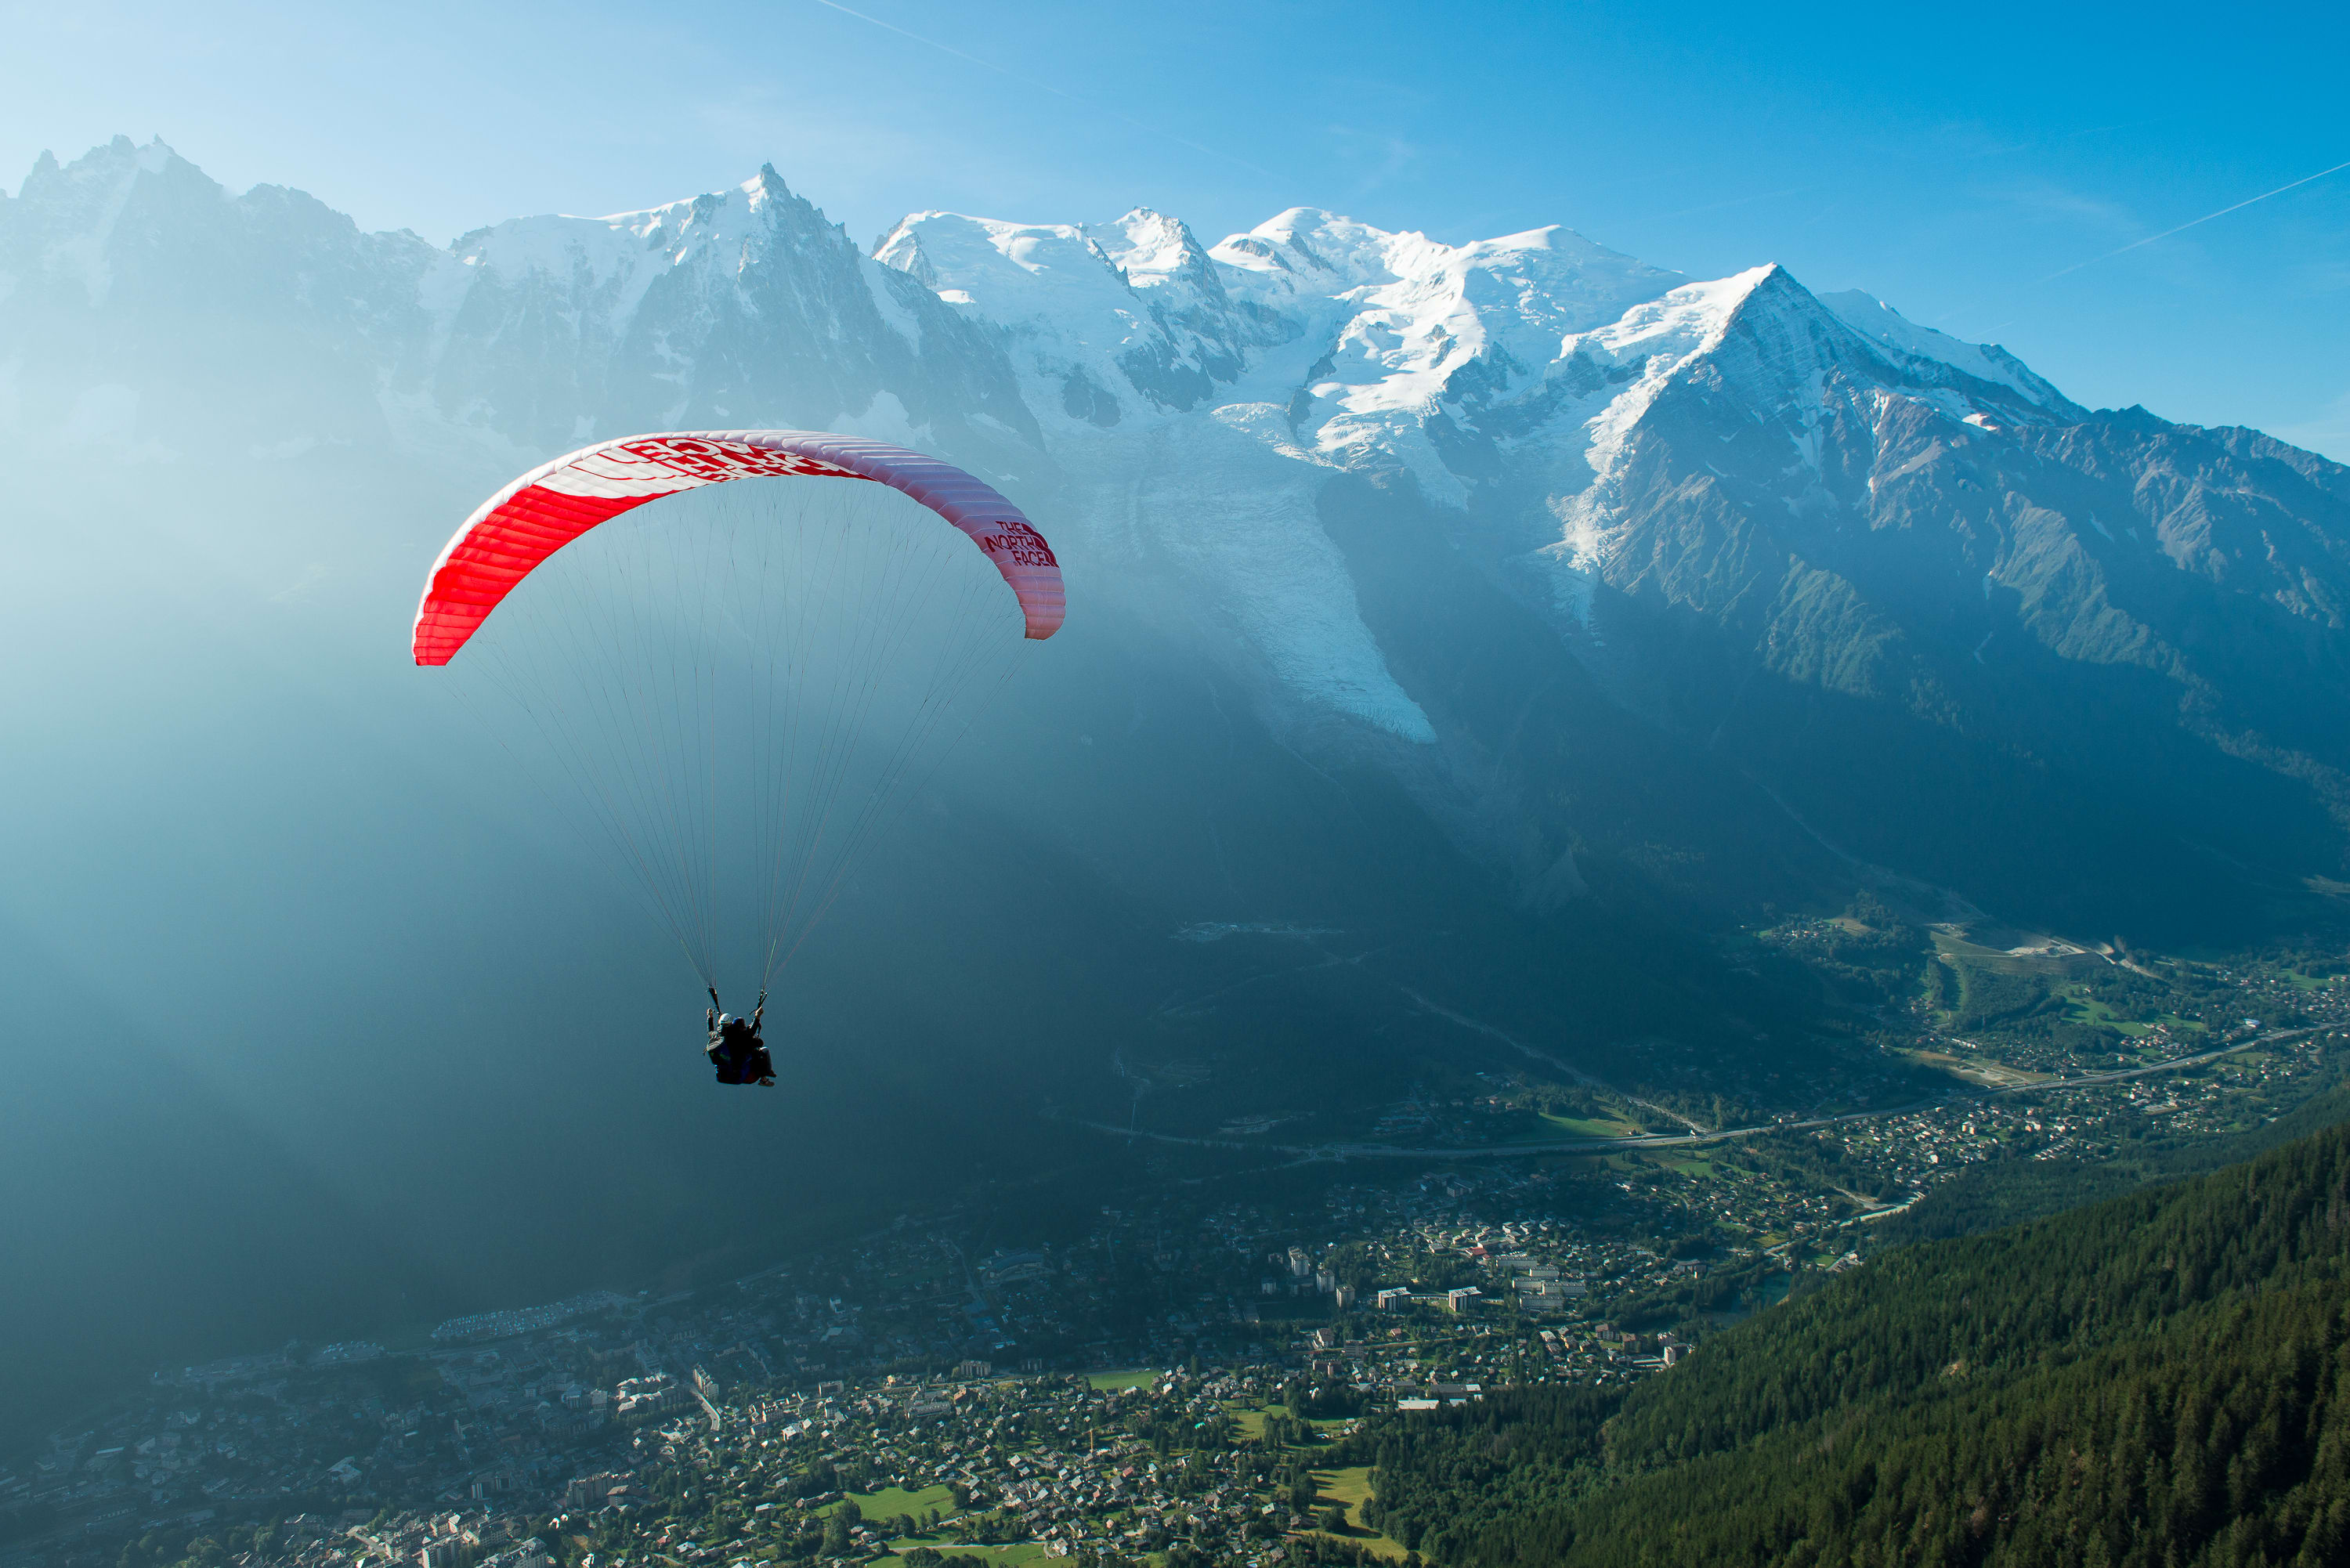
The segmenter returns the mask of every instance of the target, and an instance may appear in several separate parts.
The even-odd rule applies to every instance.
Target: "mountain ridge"
[[[458,473],[491,475],[624,430],[759,423],[836,428],[935,449],[1021,494],[1096,603],[1175,638],[1245,688],[1275,731],[1395,772],[1440,820],[1503,820],[1522,897],[1585,888],[1591,856],[1648,857],[1656,824],[1523,804],[1561,792],[1482,740],[1443,724],[1394,664],[1399,649],[1458,609],[1400,598],[1367,620],[1362,572],[1326,514],[1367,477],[1416,530],[1544,630],[1520,650],[1694,748],[1683,761],[1777,806],[1853,860],[1950,888],[1979,905],[2095,933],[2202,904],[2241,929],[2324,913],[2309,891],[2350,870],[2350,470],[2273,441],[2083,409],[2004,349],[1950,339],[1855,291],[1820,298],[1774,264],[1710,282],[1657,269],[1556,226],[1456,246],[1298,206],[1209,245],[1178,219],[1139,207],[1107,224],[1034,224],[920,212],[861,251],[768,166],[736,188],[604,218],[510,218],[438,249],[406,233],[370,234],[300,193],[265,185],[234,197],[161,143],[119,140],[67,166],[47,156],[0,213],[0,430],[22,440],[106,441],[166,465],[201,445],[265,464],[386,442]],[[1976,805],[1932,826],[1906,807],[1941,779]],[[1726,913],[1766,889],[1700,868],[1688,878]],[[1722,860],[1703,824],[1671,831],[1682,858]],[[2215,825],[2203,804],[2218,787],[2262,804]],[[1823,863],[1780,894],[1849,873]],[[2119,867],[2126,892],[2081,891]]]
[[[934,280],[873,258],[775,175],[630,216],[511,220],[443,246],[359,225],[297,191],[226,191],[166,148],[120,140],[0,198],[0,448],[10,456],[7,906],[10,1009],[42,1137],[11,1151],[31,1281],[108,1234],[124,1264],[21,1320],[18,1385],[244,1334],[555,1295],[772,1241],[791,1218],[711,1204],[712,1190],[815,1189],[877,1207],[948,1163],[1003,1177],[1102,1155],[1076,1127],[1136,1117],[1127,1049],[1208,1072],[1213,1089],[1154,1092],[1142,1125],[1207,1135],[1222,1114],[1353,1115],[1516,1039],[1659,1103],[1803,1109],[1813,1085],[1878,1073],[1878,1028],[1794,964],[1758,963],[1737,927],[1876,893],[1911,926],[1974,910],[2084,940],[2246,942],[2330,917],[2344,872],[2342,553],[2350,472],[2261,436],[2060,407],[2021,370],[1772,273],[1691,281],[1554,230],[1452,247],[1297,208],[1214,244],[1159,213],[1089,224],[920,224]],[[748,1107],[700,1079],[701,998],[596,860],[509,780],[499,748],[406,653],[425,566],[484,494],[586,439],[675,424],[839,427],[926,447],[989,478],[1035,518],[1063,558],[1073,614],[938,788],[907,804],[792,987],[795,1091]],[[241,1282],[174,1265],[234,1233]],[[1066,309],[997,240],[1083,285]],[[130,1052],[126,1074],[87,1070],[92,1028]]]

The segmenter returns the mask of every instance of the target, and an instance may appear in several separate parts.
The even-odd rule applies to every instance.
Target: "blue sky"
[[[1866,288],[1921,323],[2009,347],[2084,403],[2141,403],[2171,419],[2253,424],[2350,460],[2350,168],[2161,238],[2164,232],[2350,161],[2350,6],[2090,5],[1853,6],[1140,3],[986,5],[913,0],[640,6],[505,5],[0,4],[0,173],[10,189],[44,147],[68,158],[118,132],[158,135],[234,189],[265,181],[304,188],[371,227],[410,227],[437,241],[518,213],[625,211],[742,180],[764,161],[865,241],[909,209],[944,208],[1032,221],[1098,220],[1141,203],[1182,216],[1207,240],[1304,203],[1454,242],[1558,222],[1649,261],[1708,277],[1776,259],[1814,289]]]

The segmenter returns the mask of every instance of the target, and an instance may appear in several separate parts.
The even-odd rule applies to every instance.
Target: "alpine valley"
[[[9,809],[0,826],[0,988],[26,1040],[143,1040],[123,1072],[93,1077],[72,1049],[27,1053],[22,1123],[0,1159],[28,1279],[75,1234],[117,1237],[123,1270],[67,1329],[10,1327],[29,1378],[142,1346],[160,1358],[327,1322],[418,1321],[619,1282],[695,1279],[915,1207],[941,1177],[981,1207],[1050,1186],[1091,1214],[1102,1162],[1224,1158],[1173,1139],[1273,1137],[1294,1164],[1452,1071],[1525,1072],[1660,1129],[1914,1099],[1918,1032],[1983,1017],[2027,950],[2154,986],[2164,953],[2233,953],[2335,926],[2350,887],[2350,469],[2260,433],[2080,407],[2008,353],[1929,331],[1866,294],[1815,295],[1777,265],[1697,281],[1554,227],[1455,246],[1299,207],[1212,244],[1157,212],[1070,224],[915,213],[864,248],[766,168],[738,187],[615,217],[516,217],[435,247],[272,185],[232,194],[161,143],[115,140],[0,196],[0,545],[8,552]],[[793,981],[787,1095],[714,1107],[702,1077],[699,989],[403,654],[418,585],[450,530],[507,478],[598,437],[752,426],[851,431],[964,465],[1019,503],[1059,552],[1071,610],[945,781],[909,805]],[[1909,944],[1862,981],[1756,946],[1760,929],[1838,911]],[[140,1307],[201,1246],[207,1266],[167,1323]],[[2007,1011],[2105,1027],[2053,981]],[[743,1222],[712,1190],[792,1193]],[[126,890],[96,870],[95,844],[141,876]]]
[[[1177,219],[1139,209],[1106,224],[1032,224],[917,213],[863,252],[768,169],[739,188],[611,218],[517,218],[434,248],[409,234],[368,234],[299,192],[265,186],[233,197],[160,143],[114,142],[64,168],[46,160],[0,211],[0,429],[46,452],[84,444],[189,472],[390,461],[473,483],[613,432],[764,425],[847,430],[935,451],[991,478],[1049,527],[1092,639],[1154,642],[1152,686],[1193,686],[1174,667],[1204,661],[1246,696],[1232,716],[1311,764],[1388,775],[1446,840],[1535,909],[1590,898],[1661,902],[1701,919],[1872,877],[2076,938],[2235,936],[2297,918],[2350,872],[2350,470],[2248,430],[2184,428],[2138,410],[2087,411],[2000,348],[1955,341],[1859,293],[1818,297],[1777,266],[1693,282],[1554,227],[1455,247],[1301,208],[1206,246]]]

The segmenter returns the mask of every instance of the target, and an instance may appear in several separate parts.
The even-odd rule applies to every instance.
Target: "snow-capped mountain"
[[[438,249],[411,234],[368,234],[303,194],[267,186],[231,196],[165,147],[117,141],[64,167],[46,158],[0,211],[0,429],[13,443],[99,445],[148,464],[307,463],[358,451],[411,453],[462,488],[596,436],[642,429],[767,424],[851,430],[941,452],[1018,495],[1062,551],[1076,603],[1240,682],[1282,744],[1395,777],[1448,834],[1539,903],[1631,885],[1731,902],[1824,877],[1900,873],[2046,919],[2112,924],[2141,907],[2241,885],[2237,910],[2342,868],[2350,809],[2350,471],[2258,434],[2082,409],[2006,352],[1922,328],[1864,293],[1816,296],[1778,266],[1691,281],[1554,227],[1456,246],[1302,207],[1209,245],[1177,219],[1139,208],[1108,223],[1040,224],[916,213],[864,252],[775,175],[638,213],[508,220]]]

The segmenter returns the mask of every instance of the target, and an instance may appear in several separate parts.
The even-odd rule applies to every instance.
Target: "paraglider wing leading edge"
[[[433,565],[416,618],[411,649],[418,666],[446,665],[517,583],[565,545],[608,519],[665,495],[741,478],[790,476],[873,481],[897,488],[965,534],[991,559],[1021,604],[1028,639],[1048,639],[1062,624],[1066,607],[1059,565],[1048,545],[1018,509],[985,482],[937,459],[890,444],[830,433],[785,431],[659,432],[598,443],[541,465],[496,493],[459,529]]]

